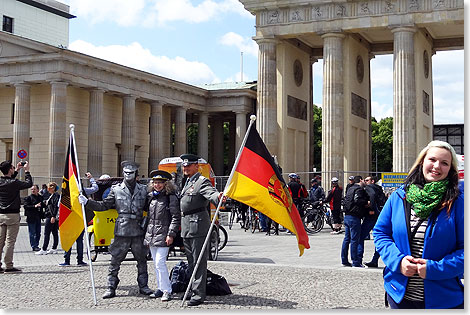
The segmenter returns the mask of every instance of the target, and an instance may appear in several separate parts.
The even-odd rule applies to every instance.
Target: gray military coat
[[[109,195],[102,201],[87,200],[86,208],[96,211],[105,211],[113,208],[117,210],[118,214],[115,224],[114,232],[115,236],[133,237],[138,236],[143,236],[145,232],[144,228],[142,226],[143,214],[146,203],[147,190],[145,185],[137,183],[134,189],[134,193],[131,195],[130,191],[123,181],[122,183],[112,186]]]
[[[167,236],[175,237],[179,231],[181,223],[181,217],[179,201],[175,194],[171,194],[167,195],[165,192],[161,193],[157,196],[154,196],[152,191],[147,195],[149,207],[148,210],[148,224],[145,235],[144,244],[155,247],[163,247],[167,246],[165,241]]]
[[[190,178],[181,191],[181,196],[180,205],[182,214],[181,223],[181,236],[184,238],[188,238],[205,237],[209,230],[211,221],[208,206],[210,202],[211,202],[217,206],[219,193],[212,185],[210,181],[199,173],[197,173]],[[184,214],[198,210],[202,210],[192,214]]]

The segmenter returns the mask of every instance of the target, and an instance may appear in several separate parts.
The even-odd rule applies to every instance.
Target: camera
[[[26,161],[20,161],[20,164],[24,166],[26,163]]]

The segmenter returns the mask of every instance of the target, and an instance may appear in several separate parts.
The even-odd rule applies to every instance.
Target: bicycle
[[[230,204],[231,211],[230,214],[228,224],[229,229],[232,229],[233,225],[234,222],[238,222],[240,223],[240,227],[243,228],[244,227],[243,212],[241,203],[237,201],[231,199]]]
[[[249,228],[253,234],[258,228],[258,230],[260,229],[260,225],[259,220],[258,211],[249,207],[248,208],[247,213],[245,218],[244,227],[244,228],[246,232]]]
[[[315,234],[319,232],[323,229],[325,222],[325,214],[322,207],[320,203],[316,204],[307,203],[304,208],[304,216],[302,217],[302,221],[305,229],[308,234]]]

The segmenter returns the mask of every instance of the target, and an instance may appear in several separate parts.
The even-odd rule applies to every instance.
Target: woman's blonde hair
[[[422,164],[425,157],[430,148],[436,147],[445,149],[451,153],[452,159],[451,166],[458,175],[458,165],[456,153],[453,147],[448,143],[443,141],[437,140],[432,140],[426,147],[422,149],[415,161],[408,174],[411,174],[413,170],[414,170],[421,164]]]
[[[56,189],[57,185],[55,182],[49,182],[47,185],[48,188],[52,188]]]
[[[163,191],[165,191],[167,195],[175,193],[177,191],[177,187],[176,186],[172,180],[167,180],[165,181],[164,182],[164,186]],[[154,187],[154,180],[150,180],[147,187],[148,191],[151,192],[155,190]],[[157,179],[160,180],[162,179]]]

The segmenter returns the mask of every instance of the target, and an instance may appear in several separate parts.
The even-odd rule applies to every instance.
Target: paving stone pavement
[[[226,296],[208,296],[204,304],[191,308],[185,306],[184,311],[195,309],[238,309],[242,310],[259,309],[265,310],[274,309],[288,310],[293,309],[384,309],[384,295],[382,275],[383,264],[380,260],[379,268],[358,268],[342,267],[340,259],[340,250],[344,234],[330,236],[330,231],[326,227],[319,233],[309,237],[310,248],[300,258],[295,236],[284,233],[268,236],[261,232],[246,232],[235,225],[232,230],[228,230],[229,236],[228,244],[219,254],[218,260],[209,262],[208,267],[212,272],[223,275],[227,279],[233,294]],[[57,265],[63,261],[63,250],[59,254],[39,256],[33,253],[29,245],[27,227],[22,224],[15,249],[14,264],[24,272],[16,274],[0,274],[0,309],[48,310],[53,309],[74,309],[78,310],[97,309],[132,310],[136,309],[149,310],[157,309],[166,310],[182,310],[180,298],[182,293],[174,294],[171,302],[162,302],[158,299],[152,299],[138,293],[135,262],[129,259],[123,262],[119,275],[120,279],[116,298],[104,300],[101,297],[106,288],[106,278],[110,255],[100,254],[93,266],[97,303],[95,307],[93,299],[89,267],[79,267],[74,265],[76,255],[73,249],[70,267],[61,267]],[[149,261],[149,285],[152,289],[156,288],[155,274],[152,261]],[[178,253],[167,260],[169,269],[185,257]],[[366,261],[373,255],[373,241],[366,241]]]

